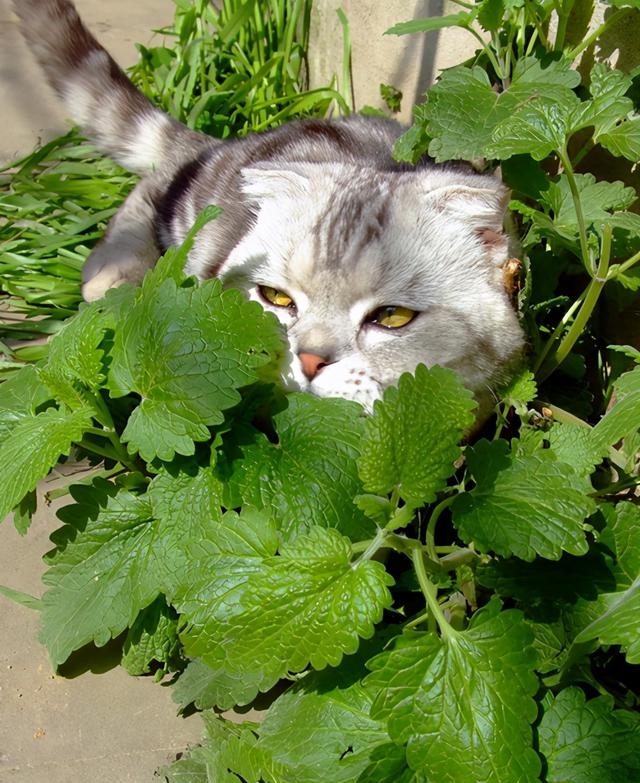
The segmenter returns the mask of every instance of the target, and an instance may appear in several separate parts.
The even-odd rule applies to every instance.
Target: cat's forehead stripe
[[[320,213],[313,228],[316,257],[331,268],[343,266],[346,255],[357,259],[369,245],[379,240],[384,229],[389,221],[391,188],[378,182],[359,181],[359,187],[349,188],[345,183],[337,182],[328,200],[324,210]]]

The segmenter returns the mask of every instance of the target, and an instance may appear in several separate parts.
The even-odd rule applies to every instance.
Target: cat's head
[[[497,179],[460,170],[434,167],[412,171],[381,171],[344,163],[296,163],[281,166],[267,164],[243,170],[243,191],[253,210],[253,225],[216,273],[228,284],[239,287],[277,316],[287,329],[292,357],[287,379],[289,386],[323,396],[338,396],[358,401],[369,410],[385,389],[419,364],[447,366],[458,372],[486,410],[494,388],[522,349],[522,331],[504,286],[503,268],[510,256],[508,236],[503,229],[507,192]]]

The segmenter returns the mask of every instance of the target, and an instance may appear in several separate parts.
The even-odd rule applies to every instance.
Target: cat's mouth
[[[295,356],[291,355],[289,366],[282,373],[284,387],[288,391],[300,391],[327,398],[338,397],[360,403],[369,414],[373,408],[374,401],[382,396],[383,386],[355,359],[347,358],[329,362],[316,355],[302,353]]]

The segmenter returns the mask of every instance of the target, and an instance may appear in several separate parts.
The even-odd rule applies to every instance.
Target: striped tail
[[[213,143],[211,139],[189,129],[154,106],[130,81],[114,60],[87,29],[70,0],[13,0],[14,9],[21,21],[21,31],[51,85],[61,98],[71,117],[102,151],[129,171],[143,175],[163,168],[168,175],[197,155],[202,148]]]

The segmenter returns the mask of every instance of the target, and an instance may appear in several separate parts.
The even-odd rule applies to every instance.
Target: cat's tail
[[[113,59],[87,29],[70,0],[13,0],[14,9],[20,19],[23,36],[43,69],[50,84],[62,99],[68,112],[84,133],[106,154],[128,170],[143,175],[162,169],[169,173],[197,155],[204,147],[213,143],[210,138],[189,129],[154,106],[129,80]]]

